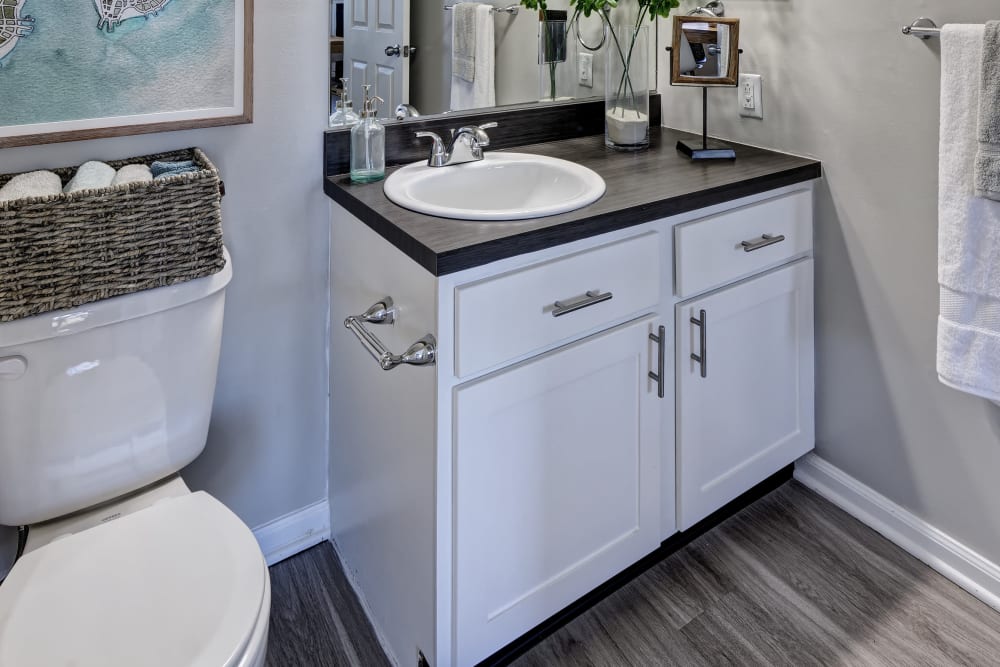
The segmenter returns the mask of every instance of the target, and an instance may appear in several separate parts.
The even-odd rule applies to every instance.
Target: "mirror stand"
[[[732,160],[736,159],[735,149],[721,141],[709,139],[708,134],[708,93],[709,87],[721,87],[702,85],[702,120],[703,124],[701,141],[682,140],[678,141],[676,149],[694,161],[721,159]],[[671,67],[671,86],[675,85],[674,76],[674,68],[673,57],[669,59]],[[739,60],[739,55],[743,54],[743,49],[737,49],[737,64]],[[668,46],[664,49],[672,55],[673,47]]]
[[[726,144],[721,142],[708,139],[708,87],[702,87],[702,102],[703,106],[702,113],[703,127],[701,141],[679,140],[676,146],[678,150],[693,160],[722,159],[735,160],[736,156],[734,149]]]
[[[736,154],[733,148],[722,142],[710,140],[708,136],[708,87],[738,87],[741,50],[739,46],[740,19],[736,18],[723,18],[709,12],[711,17],[675,15],[672,45],[665,48],[670,54],[670,86],[702,87],[702,135],[700,141],[678,141],[677,149],[692,160],[735,160]]]

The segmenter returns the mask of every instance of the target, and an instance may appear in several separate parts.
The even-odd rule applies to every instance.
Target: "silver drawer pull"
[[[400,355],[393,354],[373,333],[366,328],[364,324],[394,324],[397,313],[391,297],[385,297],[360,315],[352,316],[345,319],[344,324],[358,339],[384,371],[391,370],[403,364],[419,366],[436,364],[436,341],[433,335],[428,334],[416,342]]]
[[[648,372],[648,378],[657,383],[658,387],[658,397],[662,399],[665,395],[664,385],[665,381],[666,330],[664,326],[658,326],[658,334],[649,334],[649,339],[657,344],[658,354],[657,372]]]
[[[611,300],[613,297],[613,293],[609,292],[603,294],[598,290],[592,290],[586,292],[585,296],[571,302],[555,301],[552,313],[553,317],[558,317],[569,314],[573,312]]]
[[[758,250],[780,243],[787,239],[784,235],[773,236],[768,234],[763,234],[759,240],[749,241],[743,241],[741,244],[745,252],[749,253]]]
[[[699,318],[690,318],[691,324],[699,327],[700,331],[699,341],[700,343],[700,354],[691,353],[690,358],[700,365],[700,374],[702,378],[707,378],[707,374],[708,368],[707,364],[708,358],[708,327],[707,314],[705,310],[700,310]]]

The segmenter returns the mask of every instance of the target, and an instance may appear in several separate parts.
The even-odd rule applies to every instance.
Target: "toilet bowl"
[[[269,578],[266,565],[251,531],[232,512],[206,492],[192,493],[176,478],[172,495],[146,503],[142,495],[128,502],[147,506],[131,512],[113,503],[87,515],[40,527],[52,536],[50,542],[30,549],[18,560],[0,589],[0,666],[64,665],[104,667],[145,666],[253,667],[264,663],[270,604]],[[73,533],[82,525],[97,523]],[[158,488],[149,494],[163,495]]]
[[[66,666],[81,667],[257,667],[265,663],[270,609],[270,584],[266,563],[252,532],[234,513],[205,491],[191,492],[177,473],[200,454],[206,443],[221,339],[224,292],[233,272],[227,252],[225,270],[212,276],[0,325],[0,524],[29,527],[26,548],[0,587],[0,667]]]

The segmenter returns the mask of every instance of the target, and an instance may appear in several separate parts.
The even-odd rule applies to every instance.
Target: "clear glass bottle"
[[[353,104],[350,97],[349,86],[350,79],[346,78],[341,79],[342,84],[341,99],[336,102],[335,110],[329,119],[329,127],[342,127],[353,126],[360,122],[361,118],[353,109]]]
[[[371,85],[365,85],[361,121],[351,129],[351,181],[357,183],[369,183],[382,180],[385,175],[385,128],[377,119],[378,105],[384,101],[379,96],[370,97]]]

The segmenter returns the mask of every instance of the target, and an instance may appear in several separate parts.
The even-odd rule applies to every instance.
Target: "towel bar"
[[[941,30],[933,20],[925,17],[920,17],[911,24],[902,28],[902,34],[917,37],[924,40],[940,37]]]
[[[491,14],[504,13],[514,16],[518,15],[520,7],[517,5],[512,5],[505,7],[491,7]],[[442,8],[446,11],[454,10],[453,9],[455,5],[447,5]]]
[[[354,334],[363,346],[385,371],[391,370],[401,365],[411,365],[416,366],[435,365],[437,353],[437,344],[433,335],[429,334],[417,341],[401,354],[393,354],[376,335],[366,328],[365,324],[381,325],[394,323],[398,312],[394,305],[392,298],[387,296],[374,304],[362,314],[351,316],[345,319],[344,326]]]

